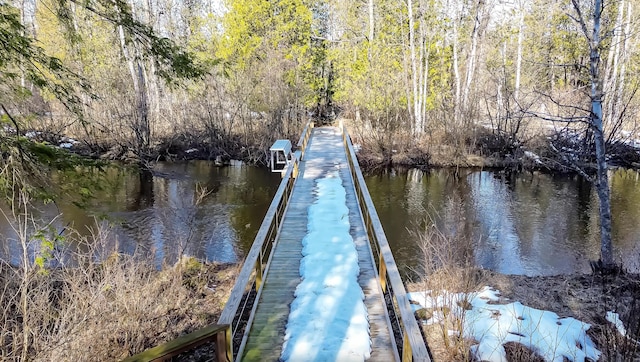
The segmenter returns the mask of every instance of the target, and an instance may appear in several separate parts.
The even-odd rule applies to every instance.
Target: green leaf
[[[37,266],[42,269],[44,269],[45,263],[45,259],[41,256],[37,256],[34,261]]]

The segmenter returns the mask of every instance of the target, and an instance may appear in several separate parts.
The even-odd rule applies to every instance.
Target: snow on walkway
[[[346,205],[346,192],[336,171],[317,181],[315,191],[318,199],[308,208],[308,231],[304,239],[300,272],[302,279],[296,290],[287,325],[281,358],[285,361],[362,361],[369,358],[371,346],[369,332],[368,315],[364,301],[364,294],[358,283],[359,268],[357,251],[349,232],[349,211]]]
[[[517,342],[526,346],[540,355],[546,361],[563,362],[565,358],[571,361],[583,362],[587,358],[598,361],[600,354],[586,332],[591,326],[573,318],[561,318],[555,313],[525,306],[518,302],[506,304],[496,304],[499,300],[499,292],[486,286],[482,291],[468,295],[464,293],[442,293],[434,298],[430,292],[409,293],[409,299],[418,303],[414,308],[440,309],[444,306],[451,307],[451,311],[458,318],[464,318],[463,335],[476,341],[471,350],[477,360],[494,362],[506,362],[506,352],[503,345],[508,342]],[[442,312],[438,312],[426,323],[440,323],[443,317]],[[471,309],[465,310],[461,307],[468,304],[464,301],[470,302]]]

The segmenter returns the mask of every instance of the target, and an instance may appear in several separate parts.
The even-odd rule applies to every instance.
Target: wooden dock
[[[294,298],[294,291],[301,280],[299,271],[302,254],[302,240],[307,232],[307,209],[314,201],[313,191],[316,180],[339,167],[340,176],[347,193],[347,205],[349,209],[350,233],[358,250],[360,273],[358,281],[365,294],[365,304],[368,309],[372,347],[371,361],[393,361],[397,359],[394,353],[395,347],[392,343],[390,328],[381,289],[377,282],[376,271],[348,163],[341,130],[335,127],[314,128],[303,160],[299,166],[300,174],[294,186],[286,212],[283,218],[281,230],[276,242],[271,261],[244,349],[242,361],[278,361],[281,353],[289,311],[289,306]]]

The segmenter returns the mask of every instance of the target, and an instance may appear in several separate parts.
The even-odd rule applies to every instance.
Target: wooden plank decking
[[[307,209],[314,200],[315,180],[338,167],[346,191],[347,205],[349,209],[350,232],[358,251],[360,272],[358,281],[365,294],[365,304],[368,309],[372,350],[370,361],[393,361],[398,359],[392,340],[386,309],[378,282],[370,248],[347,160],[340,129],[333,127],[314,128],[303,160],[300,165],[300,175],[296,181],[282,225],[253,320],[242,358],[243,361],[278,361],[281,354],[290,305],[294,298],[294,290],[301,281],[299,271],[302,248],[302,240],[307,232]]]

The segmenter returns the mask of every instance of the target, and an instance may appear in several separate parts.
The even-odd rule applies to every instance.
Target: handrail
[[[188,334],[179,337],[173,340],[158,346],[146,350],[136,355],[127,358],[122,362],[139,362],[162,361],[178,355],[183,352],[193,349],[203,344],[217,339],[219,334],[224,333],[227,329],[229,325],[220,325],[214,324],[200,329]],[[220,349],[224,350],[224,346],[216,345],[216,353],[222,352]]]
[[[295,156],[292,162],[283,174],[281,183],[272,201],[245,261],[227,302],[216,325],[211,325],[175,339],[164,344],[147,350],[137,355],[128,358],[122,362],[160,361],[193,349],[216,338],[216,351],[217,361],[234,361],[241,348],[235,348],[243,345],[246,333],[251,327],[251,317],[246,325],[242,324],[249,315],[254,313],[262,287],[262,281],[266,274],[276,239],[298,172],[299,159]],[[242,344],[237,343],[242,339]]]
[[[227,351],[224,361],[233,361],[241,353],[246,341],[246,335],[250,329],[252,321],[252,317],[255,312],[262,288],[263,281],[267,271],[275,245],[276,239],[298,172],[299,159],[296,156],[283,174],[281,183],[272,201],[236,281],[230,296],[218,321],[219,324],[226,324],[230,326],[226,335]]]
[[[266,274],[278,232],[291,195],[294,183],[299,171],[299,165],[309,141],[314,121],[308,121],[298,143],[300,151],[300,157],[295,157],[282,174],[282,180],[259,229],[227,302],[221,314],[217,325],[213,325],[203,328],[159,346],[147,350],[137,355],[127,358],[125,362],[162,360],[176,355],[171,351],[185,352],[211,340],[215,337],[217,361],[233,361],[241,351],[252,323],[251,316],[255,311],[262,288],[262,282]]]
[[[310,138],[310,136],[314,127],[314,122],[311,120],[309,120],[304,129],[297,144],[298,147],[301,151],[300,160],[302,160],[304,156],[305,151]]]
[[[429,354],[418,324],[410,305],[409,300],[381,223],[360,169],[353,146],[345,125],[342,125],[343,139],[347,153],[347,157],[362,214],[376,264],[378,268],[378,274],[382,291],[385,295],[385,300],[389,297],[392,302],[387,304],[390,317],[395,315],[395,320],[390,320],[398,327],[401,334],[401,344],[396,344],[398,355],[402,356],[402,361],[430,361]]]

